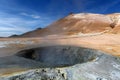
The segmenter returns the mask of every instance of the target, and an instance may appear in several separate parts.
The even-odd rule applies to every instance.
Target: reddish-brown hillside
[[[59,20],[55,22],[43,29],[38,30],[40,29],[38,29],[30,32],[28,32],[20,36],[23,37],[38,37],[52,35],[71,35],[83,33],[96,33],[106,31],[115,33],[116,32],[118,33],[120,29],[120,27],[119,27],[120,25],[117,25],[116,26],[116,21],[114,20],[117,19],[118,21],[117,22],[120,22],[119,20],[118,19],[119,15],[120,14],[111,14],[107,15],[97,14],[85,13],[81,13],[79,14],[71,14],[66,17]],[[115,17],[115,19],[113,18]]]

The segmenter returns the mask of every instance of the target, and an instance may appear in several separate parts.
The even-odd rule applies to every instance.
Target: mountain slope
[[[25,33],[19,36],[22,37],[38,37],[52,35],[73,35],[82,33],[86,34],[84,33],[96,33],[106,31],[115,33],[116,32],[118,33],[120,29],[119,24],[116,24],[116,22],[119,22],[120,24],[120,20],[118,20],[120,14],[113,14],[105,15],[99,14],[85,13],[82,13],[78,14],[71,14],[66,17],[59,20],[55,22],[43,29],[39,29],[29,32]],[[114,18],[115,16],[115,20]]]

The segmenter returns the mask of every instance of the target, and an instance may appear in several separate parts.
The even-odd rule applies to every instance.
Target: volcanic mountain
[[[42,29],[40,28],[30,32],[25,33],[21,35],[14,35],[10,37],[16,37],[14,38],[1,38],[0,41],[0,80],[25,80],[29,79],[36,80],[59,80],[57,79],[64,80],[116,80],[120,80],[120,33],[120,15],[119,13],[111,14],[97,14],[85,13],[82,13],[78,14],[71,14],[53,23],[45,28]]]
[[[119,13],[109,14],[108,15],[100,14],[84,13],[81,13],[77,14],[71,14],[66,17],[63,18],[58,20],[58,21],[55,22],[45,28],[41,29],[37,29],[33,31],[28,32],[21,35],[18,37],[41,37],[51,35],[73,35],[82,34],[97,33],[103,32],[112,33],[119,33],[120,29],[120,24],[119,24],[120,22],[119,17],[120,19],[120,15]]]

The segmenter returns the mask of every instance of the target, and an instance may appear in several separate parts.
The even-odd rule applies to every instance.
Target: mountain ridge
[[[71,14],[65,17],[60,19],[49,25],[46,28],[34,30],[23,34],[16,37],[41,37],[51,35],[74,35],[82,33],[82,34],[91,33],[97,33],[105,31],[108,31],[108,33],[116,34],[120,32],[120,13],[106,14],[101,14],[85,13],[81,13],[77,14]]]

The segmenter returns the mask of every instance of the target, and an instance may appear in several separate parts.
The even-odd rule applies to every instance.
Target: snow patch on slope
[[[73,15],[73,18],[79,19],[80,18],[85,18],[84,14],[85,15],[84,13],[80,13],[82,14],[77,14]]]
[[[89,22],[90,21],[101,21],[105,23],[112,23],[112,20],[110,19],[111,18],[105,15],[99,14],[85,13],[81,13],[79,14],[71,14],[73,15],[69,18],[80,19],[85,20]]]

